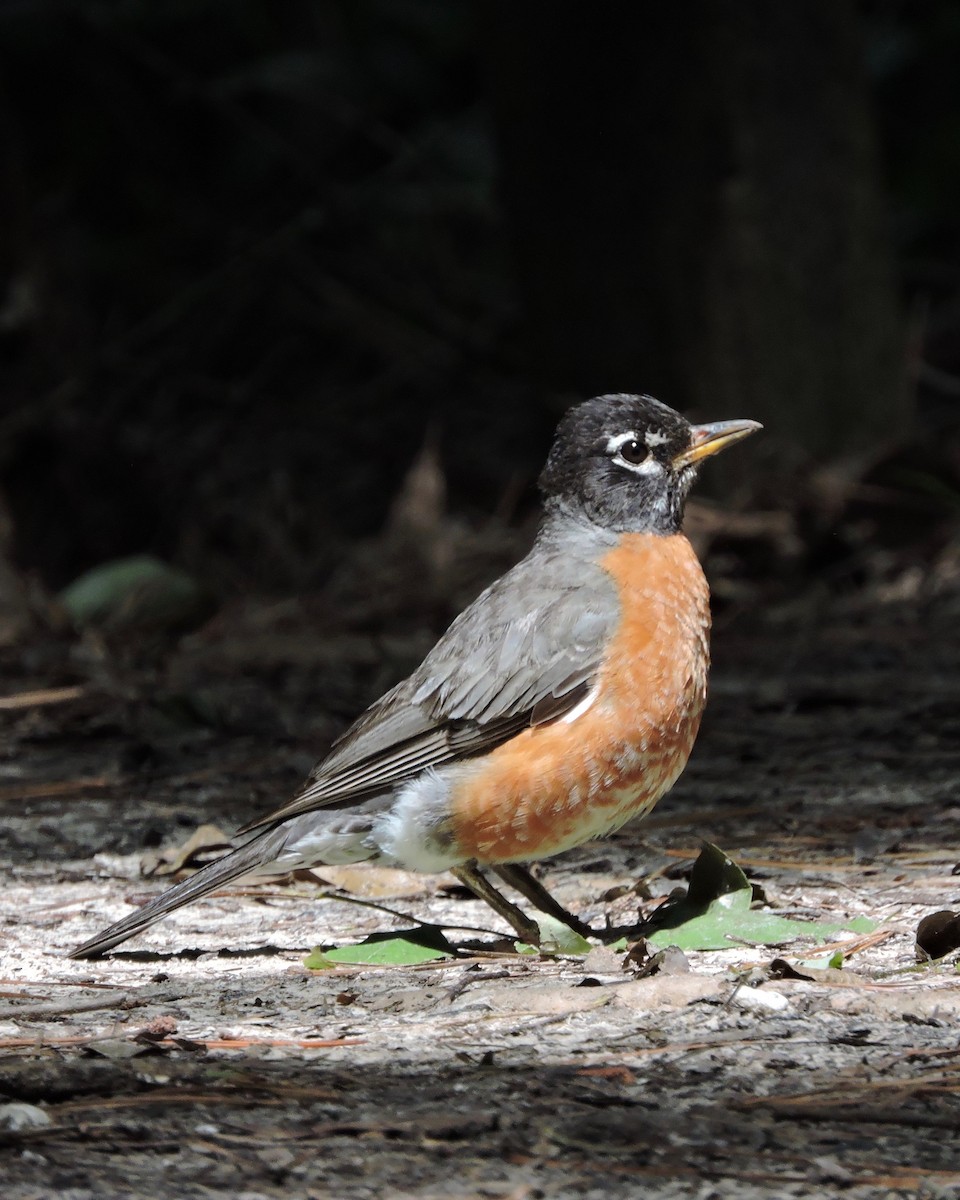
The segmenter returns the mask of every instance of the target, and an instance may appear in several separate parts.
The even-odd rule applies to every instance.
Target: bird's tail
[[[71,952],[68,957],[79,959],[95,957],[144,930],[169,913],[243,876],[261,871],[275,860],[282,839],[277,837],[277,830],[271,828],[231,853],[205,866],[194,875],[169,889],[139,909],[110,926]]]

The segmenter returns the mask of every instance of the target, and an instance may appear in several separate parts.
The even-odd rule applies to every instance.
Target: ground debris
[[[1,1131],[4,1197],[32,1199],[40,1186],[82,1195],[154,1196],[158,1161],[177,1195],[323,1196],[440,1195],[452,1179],[466,1196],[633,1194],[672,1200],[709,1186],[719,1198],[944,1194],[960,1185],[960,1052],[956,1046],[960,980],[949,958],[917,965],[914,944],[920,921],[957,908],[956,712],[960,712],[960,653],[950,635],[957,607],[947,594],[918,618],[904,607],[823,608],[806,624],[720,622],[711,705],[689,771],[651,819],[543,866],[544,883],[597,929],[629,927],[687,881],[704,838],[721,846],[746,874],[756,902],[784,917],[845,931],[773,949],[741,939],[720,950],[662,950],[648,975],[635,938],[559,958],[519,955],[492,913],[438,877],[344,867],[232,890],[181,911],[99,963],[66,961],[64,952],[162,883],[137,879],[144,850],[183,843],[208,820],[221,838],[289,793],[342,720],[329,714],[329,679],[354,672],[335,694],[353,703],[373,681],[369,649],[316,647],[298,667],[292,650],[307,609],[274,609],[284,667],[270,666],[270,638],[260,640],[259,684],[241,674],[227,616],[168,666],[182,691],[215,677],[228,718],[215,727],[162,723],[103,687],[5,714],[0,853],[8,877],[0,905],[4,941],[0,991],[0,1096],[4,1105],[35,1106],[48,1120]],[[308,952],[427,926],[443,929],[455,956],[411,966],[334,962],[313,973],[303,966]],[[81,684],[38,674],[12,678],[10,696]],[[845,932],[857,917],[875,922],[872,933]],[[234,632],[244,638],[255,623],[248,609]]]

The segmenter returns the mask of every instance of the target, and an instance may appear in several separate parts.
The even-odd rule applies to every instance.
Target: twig
[[[102,1036],[86,1034],[55,1037],[45,1037],[38,1035],[33,1037],[5,1038],[0,1039],[0,1052],[7,1050],[28,1049],[38,1050],[55,1047],[64,1047],[85,1045],[98,1040],[103,1040]]]
[[[404,921],[408,921],[417,928],[434,929],[438,931],[449,930],[486,934],[501,937],[512,935],[486,927],[479,927],[450,922],[439,923],[420,920],[413,915],[345,892],[322,891],[317,894],[316,899],[325,899],[352,904],[382,912]]]
[[[43,689],[23,692],[7,696],[0,696],[0,710],[17,710],[29,707],[45,706],[62,703],[79,698],[85,694],[86,688],[80,685]]]
[[[191,1039],[209,1050],[222,1050],[245,1049],[261,1047],[271,1047],[309,1049],[323,1049],[366,1044],[366,1039],[359,1038],[310,1039],[269,1038],[240,1038],[236,1039]],[[173,1037],[150,1043],[176,1049],[181,1048],[177,1038]]]
[[[133,996],[126,992],[119,992],[111,995],[82,1000],[44,1003],[24,1007],[11,1006],[0,1010],[0,1020],[9,1020],[32,1019],[93,1011],[116,1006],[137,1007],[144,1005],[148,1001]]]

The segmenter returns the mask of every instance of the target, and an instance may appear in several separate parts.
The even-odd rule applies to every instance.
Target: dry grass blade
[[[83,686],[78,685],[58,688],[41,689],[23,692],[7,696],[0,696],[0,710],[19,710],[31,707],[48,706],[67,702],[79,698],[85,694],[87,689]]]

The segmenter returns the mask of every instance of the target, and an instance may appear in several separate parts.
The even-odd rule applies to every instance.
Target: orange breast
[[[481,863],[502,863],[550,856],[617,828],[632,817],[648,812],[682,772],[695,739],[705,701],[708,664],[709,601],[706,580],[686,537],[635,534],[626,536],[601,562],[618,584],[622,619],[596,683],[591,704],[577,718],[528,729],[471,766],[451,797],[451,825],[459,851]]]

